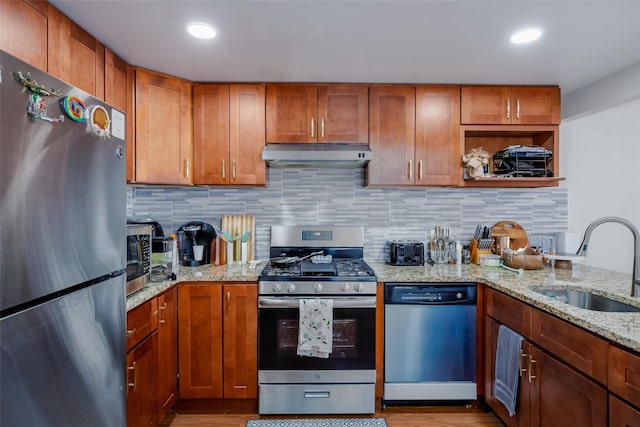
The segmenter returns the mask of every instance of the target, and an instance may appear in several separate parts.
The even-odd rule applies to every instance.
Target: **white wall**
[[[569,230],[582,234],[589,223],[603,216],[619,216],[629,220],[640,229],[640,99],[629,102],[582,116],[562,123],[560,131],[560,172],[567,180],[560,185],[568,188]],[[632,273],[633,255],[633,236],[623,225],[606,223],[599,226],[593,233],[585,264],[627,273]],[[640,88],[640,80],[635,80],[631,92]]]

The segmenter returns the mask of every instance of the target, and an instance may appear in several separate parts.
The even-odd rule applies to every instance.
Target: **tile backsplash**
[[[269,255],[269,226],[274,225],[363,225],[365,232],[365,258],[383,261],[388,255],[387,242],[394,239],[411,239],[426,240],[429,231],[436,225],[450,227],[453,236],[467,245],[477,223],[489,225],[506,220],[517,222],[525,229],[533,246],[537,246],[542,235],[549,235],[556,231],[566,231],[568,224],[568,193],[566,188],[511,189],[417,188],[363,188],[363,169],[288,169],[268,168],[268,185],[264,187],[201,187],[129,186],[127,193],[127,216],[150,217],[160,222],[167,234],[175,232],[180,225],[192,220],[200,220],[219,226],[223,214],[253,214],[256,222],[256,259],[267,259]]]

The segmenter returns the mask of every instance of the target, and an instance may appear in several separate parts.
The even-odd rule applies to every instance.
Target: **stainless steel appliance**
[[[373,413],[375,409],[375,354],[376,282],[375,273],[363,259],[363,227],[326,227],[272,226],[271,231],[270,264],[265,267],[259,279],[259,414],[302,414]],[[300,299],[329,300],[333,303],[332,338],[332,350],[328,358],[297,356],[300,315]]]
[[[423,242],[415,241],[392,241],[390,245],[390,257],[389,262],[391,265],[402,266],[411,266],[424,265],[425,248]]]
[[[125,350],[125,287],[126,207],[124,114],[78,90],[5,53],[0,51],[0,239],[0,362],[0,426],[106,427],[126,425]]]
[[[152,250],[152,226],[143,224],[127,224],[126,247],[126,294],[128,295],[142,288],[150,282]]]
[[[476,283],[385,283],[385,357],[383,405],[423,402],[469,402],[477,398],[476,368],[476,314],[477,292]]]

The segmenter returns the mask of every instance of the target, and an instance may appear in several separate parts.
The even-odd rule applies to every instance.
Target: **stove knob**
[[[321,283],[316,283],[314,286],[314,290],[316,293],[320,293],[322,291],[323,287]]]
[[[360,292],[364,291],[364,285],[362,283],[359,283],[355,284],[354,288],[356,292]]]
[[[462,293],[457,293],[456,296],[459,300],[460,299],[463,297]]]
[[[276,283],[272,284],[272,291],[275,292],[280,292],[281,290],[281,285],[279,283]]]
[[[295,291],[296,287],[294,283],[290,283],[287,288],[287,290],[289,293],[293,293]]]
[[[341,286],[341,290],[344,292],[349,292],[351,289],[351,284],[349,283],[343,283]]]

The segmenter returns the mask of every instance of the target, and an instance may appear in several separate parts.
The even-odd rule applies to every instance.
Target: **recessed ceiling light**
[[[216,35],[216,31],[211,25],[204,23],[192,23],[187,26],[187,31],[194,37],[202,39],[213,39]]]
[[[530,27],[532,28],[527,28],[516,32],[512,35],[510,39],[511,43],[516,44],[522,44],[531,42],[539,38],[542,34],[542,30],[538,28]]]

